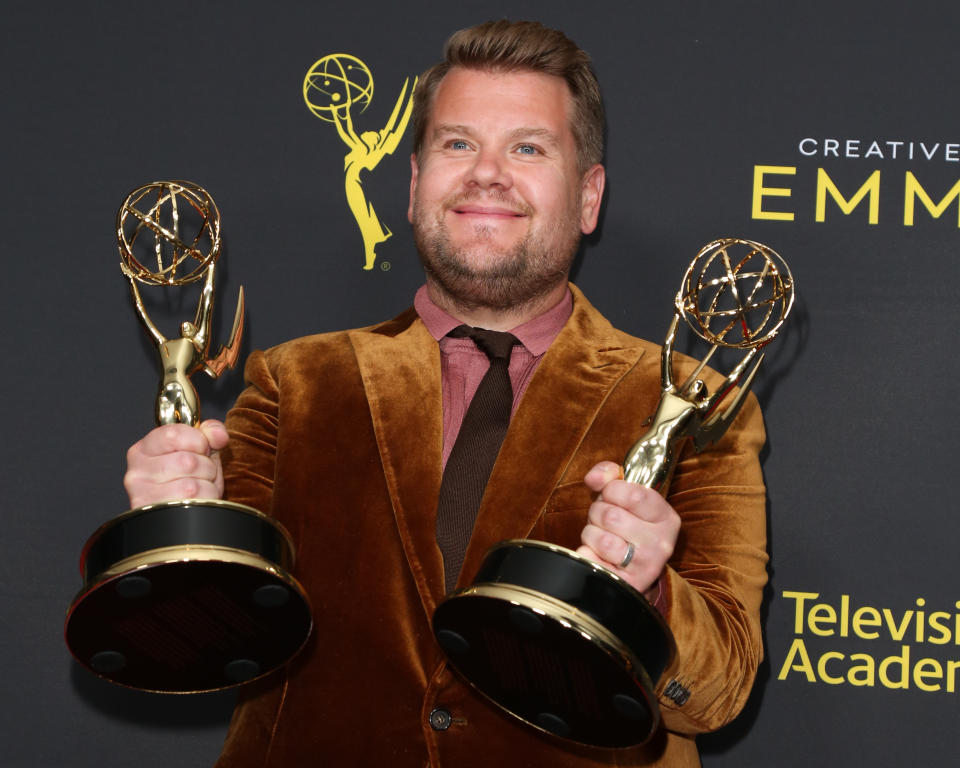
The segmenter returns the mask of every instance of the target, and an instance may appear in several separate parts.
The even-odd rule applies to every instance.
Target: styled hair
[[[424,143],[426,130],[438,86],[446,74],[454,67],[501,72],[524,70],[544,73],[562,78],[570,89],[574,105],[571,126],[578,153],[578,165],[581,173],[603,159],[605,115],[599,85],[588,55],[560,31],[548,28],[537,22],[500,20],[488,22],[455,32],[445,43],[443,60],[423,73],[415,89],[413,119],[414,126],[413,151],[419,155]]]

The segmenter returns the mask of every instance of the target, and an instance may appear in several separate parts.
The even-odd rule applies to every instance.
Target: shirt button
[[[448,729],[452,722],[452,715],[448,710],[441,708],[434,708],[429,714],[428,719],[432,728],[437,731],[444,731]]]

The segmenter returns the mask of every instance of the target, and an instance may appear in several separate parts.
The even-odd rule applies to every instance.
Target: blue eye
[[[538,152],[537,148],[531,145],[522,145],[518,147],[517,151],[522,154],[531,155],[537,154]]]
[[[450,147],[456,150],[465,149],[469,148],[466,142],[462,140],[455,140],[450,143]]]

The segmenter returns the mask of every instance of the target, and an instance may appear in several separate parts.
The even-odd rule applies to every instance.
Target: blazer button
[[[448,710],[441,708],[434,708],[429,714],[428,719],[431,727],[437,731],[444,731],[448,729],[452,722],[452,715]]]

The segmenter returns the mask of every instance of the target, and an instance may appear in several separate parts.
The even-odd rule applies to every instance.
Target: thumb
[[[229,440],[229,435],[223,423],[217,420],[209,419],[200,423],[198,427],[206,439],[210,446],[211,450],[217,451],[225,447]]]
[[[585,484],[592,490],[599,493],[611,480],[623,478],[622,468],[619,465],[611,461],[602,461],[589,470],[584,478]]]

